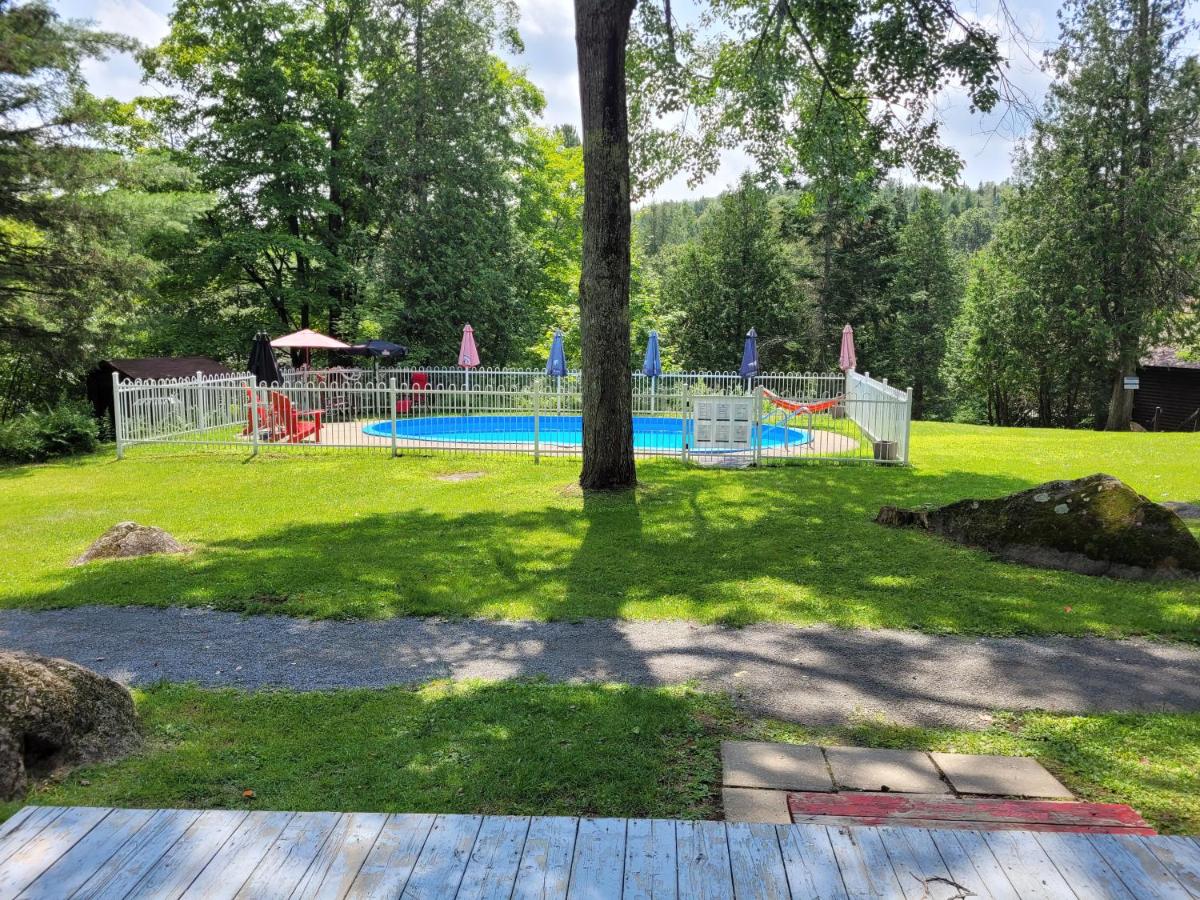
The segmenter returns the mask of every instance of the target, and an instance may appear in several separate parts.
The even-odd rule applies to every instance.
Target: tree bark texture
[[[625,72],[626,46],[635,0],[574,0],[583,133],[584,183],[582,270],[580,288],[583,435],[583,466],[579,483],[586,490],[624,489],[637,484],[633,451],[629,308],[631,221],[630,204],[629,142]]]

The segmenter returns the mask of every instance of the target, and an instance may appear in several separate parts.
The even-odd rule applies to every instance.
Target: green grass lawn
[[[360,690],[324,693],[209,691],[187,686],[161,686],[135,695],[149,737],[144,752],[123,761],[82,769],[34,791],[26,802],[137,807],[243,808],[719,818],[720,740],[742,737],[1035,756],[1082,799],[1129,802],[1162,831],[1200,832],[1200,714],[1070,716],[1038,714],[999,717],[987,731],[973,732],[892,728],[875,722],[840,730],[807,730],[799,726],[748,720],[733,711],[727,698],[688,690],[534,683],[437,682],[418,689]],[[0,805],[0,819],[22,804]]]
[[[912,532],[883,529],[871,521],[881,504],[941,503],[969,496],[996,496],[1049,479],[1109,471],[1155,500],[1200,500],[1200,436],[1003,429],[920,423],[913,427],[913,469],[854,466],[789,466],[737,471],[693,469],[670,461],[640,465],[641,488],[631,495],[582,497],[574,486],[578,462],[485,457],[405,458],[337,451],[246,459],[243,455],[137,450],[121,463],[108,454],[49,465],[0,469],[4,511],[0,530],[7,561],[0,574],[0,607],[45,607],[89,604],[211,605],[223,609],[323,617],[428,614],[529,618],[617,617],[672,618],[739,623],[767,620],[987,634],[1048,633],[1148,634],[1200,641],[1200,583],[1127,583],[1016,566]],[[69,561],[114,522],[128,519],[164,527],[195,550],[188,555],[105,562],[72,569]],[[449,484],[435,477],[449,471],[483,471],[478,479]]]

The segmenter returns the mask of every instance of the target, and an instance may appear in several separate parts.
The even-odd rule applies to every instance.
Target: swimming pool
[[[534,441],[534,416],[454,416],[403,418],[396,421],[396,438],[423,442],[460,444],[527,443],[532,445]],[[640,450],[681,450],[685,424],[689,447],[692,443],[692,422],[674,418],[637,416],[633,418],[634,448]],[[541,415],[538,424],[538,442],[544,445],[580,445],[582,441],[582,420],[580,416]],[[787,445],[796,446],[808,443],[811,438],[805,430],[763,424],[761,428],[763,449]],[[392,422],[386,420],[365,425],[362,430],[367,435],[388,439],[392,437]]]

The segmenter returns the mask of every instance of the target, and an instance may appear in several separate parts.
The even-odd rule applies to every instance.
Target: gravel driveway
[[[993,709],[1106,710],[1200,710],[1200,648],[1176,644],[1094,638],[971,638],[898,631],[759,625],[738,629],[673,621],[642,622],[594,620],[566,623],[401,618],[377,621],[322,622],[191,609],[89,607],[50,611],[0,611],[0,646],[68,658],[134,685],[163,680],[252,688],[282,686],[303,690],[406,684],[437,678],[508,678],[540,675],[553,680],[610,681],[659,686],[695,680],[702,688],[729,691],[743,707],[757,714],[816,724],[840,724],[862,714],[883,716],[903,724],[981,726]]]

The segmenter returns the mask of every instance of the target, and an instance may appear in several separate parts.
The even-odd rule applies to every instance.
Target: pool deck
[[[0,900],[17,897],[356,898],[379,897],[470,898],[824,898],[1099,897],[1200,897],[1200,843],[1186,837],[1142,837],[1022,831],[940,831],[921,828],[759,824],[641,819],[222,810],[139,810],[86,807],[25,807],[0,827]]]
[[[811,441],[801,444],[763,448],[761,455],[766,458],[841,457],[857,457],[860,451],[859,440],[829,431],[813,430]],[[399,437],[396,442],[397,449],[437,452],[533,454],[532,445],[500,442],[446,442]],[[391,439],[363,433],[363,426],[378,419],[322,424],[320,444],[331,447],[368,447],[389,448],[393,445]],[[748,452],[735,453],[693,453],[690,458],[699,463],[713,465],[734,465],[750,456]],[[539,453],[546,456],[578,456],[581,452],[580,444],[559,444],[540,442]],[[674,448],[635,448],[635,455],[644,458],[660,456],[679,458],[680,452]],[[305,441],[304,446],[310,446],[312,441]]]

